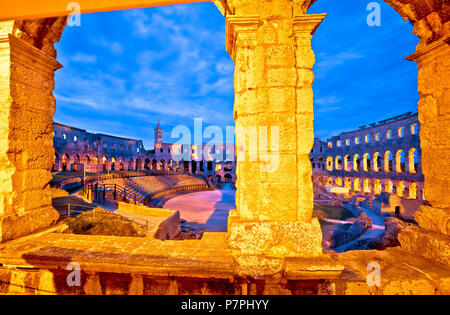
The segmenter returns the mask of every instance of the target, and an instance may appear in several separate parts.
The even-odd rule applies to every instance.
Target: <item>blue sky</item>
[[[170,142],[170,131],[179,124],[193,128],[194,118],[202,118],[204,126],[215,125],[223,127],[233,125],[233,63],[225,49],[225,19],[212,3],[193,4],[82,15],[80,27],[66,27],[60,43],[56,44],[59,60],[65,67],[56,73],[55,96],[58,104],[53,120],[92,131],[142,139],[147,149],[153,146],[153,129],[159,119],[165,132],[164,140]],[[308,13],[329,13],[313,38],[313,48],[316,53],[315,80],[315,135],[323,138],[392,116],[417,109],[417,69],[415,63],[404,61],[405,57],[413,52],[418,41],[412,33],[412,26],[406,22],[390,7],[381,2],[381,26],[370,28],[366,23],[368,1],[353,1],[319,0]]]

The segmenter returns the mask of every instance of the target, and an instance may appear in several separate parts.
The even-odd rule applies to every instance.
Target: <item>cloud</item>
[[[71,104],[75,104],[82,105],[93,108],[98,108],[98,104],[94,102],[90,99],[85,99],[78,97],[70,97],[62,96],[58,94],[54,93],[54,96],[57,102],[63,102]]]
[[[97,62],[97,57],[94,55],[90,55],[82,53],[78,53],[70,57],[70,60],[74,62],[83,63],[92,64]]]
[[[342,52],[338,54],[334,55],[330,55],[323,53],[324,54],[319,54],[318,58],[319,62],[317,62],[316,67],[318,69],[324,69],[328,70],[335,67],[343,64],[347,62],[348,61],[352,61],[352,60],[364,58],[363,54],[349,51],[347,52]]]

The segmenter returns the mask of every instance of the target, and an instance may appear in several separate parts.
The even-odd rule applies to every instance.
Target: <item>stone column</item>
[[[450,27],[442,28],[443,36],[439,39],[422,47],[406,59],[418,62],[418,90],[421,96],[418,106],[419,111],[421,147],[422,151],[422,169],[425,179],[423,190],[418,184],[419,199],[424,195],[431,206],[422,206],[414,216],[420,227],[409,227],[398,236],[402,248],[415,255],[419,255],[450,267],[450,193],[450,164],[448,160],[450,153],[450,53]]]
[[[52,94],[54,86],[54,71],[62,66],[52,57],[24,41],[13,36],[14,22],[0,22],[0,103],[1,109],[0,122],[0,241],[6,241],[26,235],[49,226],[58,219],[58,213],[53,209],[49,186],[51,178],[50,170],[53,164],[55,153],[53,146],[53,124],[52,119],[55,109],[55,100]]]
[[[256,16],[227,16],[227,50],[235,62],[235,102],[234,115],[236,127],[236,144],[238,149],[236,209],[230,213],[228,228],[230,246],[242,274],[272,274],[281,271],[284,257],[307,257],[318,256],[322,254],[321,242],[322,234],[318,220],[312,218],[313,203],[312,170],[308,155],[313,147],[313,93],[312,89],[314,56],[311,46],[312,35],[326,15],[302,15],[294,17],[289,16],[267,19]],[[270,153],[270,162],[263,162],[261,146],[265,137],[261,133],[261,127],[267,127],[268,139],[264,149]],[[258,146],[252,146],[252,141],[257,140],[245,135],[252,134],[252,127],[258,135]],[[278,141],[278,147],[270,149],[272,141]]]
[[[192,174],[192,165],[193,161],[189,161],[188,163],[189,165],[189,169],[188,170],[189,174]]]
[[[447,162],[450,155],[450,81],[449,79],[450,75],[450,36],[449,34],[426,46],[410,56],[406,59],[418,62],[419,73],[418,74],[418,87],[421,97],[418,106],[419,111],[421,148],[422,150],[422,171],[425,176],[425,184],[424,189],[427,196],[427,200],[435,207],[447,208],[450,207],[450,173],[450,163]]]

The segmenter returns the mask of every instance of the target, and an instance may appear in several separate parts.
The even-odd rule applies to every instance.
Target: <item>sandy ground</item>
[[[176,197],[166,202],[163,207],[167,209],[179,210],[181,218],[188,221],[188,225],[199,228],[202,228],[209,232],[227,232],[227,223],[229,211],[236,208],[235,203],[235,191],[229,187],[225,186],[224,190],[218,190],[194,193]]]

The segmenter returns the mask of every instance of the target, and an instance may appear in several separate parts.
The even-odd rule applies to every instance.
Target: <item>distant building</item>
[[[337,136],[332,137],[326,141],[316,138],[310,157],[313,170],[313,180],[328,186],[337,186],[349,188],[351,192],[358,194],[378,195],[385,192],[412,199],[424,199],[423,192],[424,177],[421,169],[420,126],[417,113],[411,112],[361,127],[357,130],[343,133]]]
[[[104,134],[91,133],[85,130],[54,122],[53,126],[55,157],[53,171],[82,171],[85,166],[87,172],[118,170],[128,171],[135,170],[162,170],[180,172],[192,174],[203,174],[209,177],[213,182],[236,182],[236,162],[234,144],[200,145],[187,145],[167,143],[163,143],[163,131],[158,121],[155,131],[155,140],[154,149],[149,151],[144,148],[142,140],[130,139]]]

